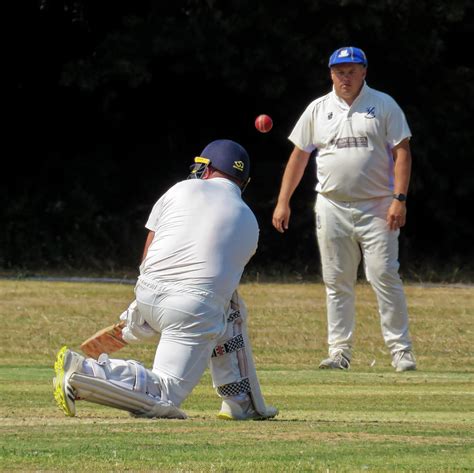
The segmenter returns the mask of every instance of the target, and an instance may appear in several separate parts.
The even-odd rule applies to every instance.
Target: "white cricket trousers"
[[[223,303],[202,291],[178,290],[164,293],[160,291],[160,284],[153,285],[139,280],[135,292],[139,312],[153,329],[161,334],[154,360],[152,372],[159,377],[162,391],[161,400],[168,400],[179,407],[200,380],[209,362],[212,352],[219,338],[226,331],[225,307]]]
[[[315,207],[316,217],[316,231],[321,260],[323,278],[326,288],[329,356],[341,353],[351,360],[355,326],[355,289],[358,267],[363,256],[365,274],[377,297],[383,338],[392,355],[399,350],[411,350],[411,342],[409,334],[407,305],[402,283],[399,275],[398,248],[399,230],[391,231],[386,222],[386,216],[392,200],[392,196],[355,202],[344,202],[331,200],[318,193]]]

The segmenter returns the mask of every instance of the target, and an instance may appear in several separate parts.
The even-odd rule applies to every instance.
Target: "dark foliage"
[[[250,267],[272,273],[314,274],[320,272],[313,228],[314,167],[309,168],[293,199],[291,230],[282,236],[271,228],[271,217],[283,169],[292,147],[286,138],[306,104],[330,89],[327,58],[336,47],[353,44],[365,49],[369,59],[368,85],[391,94],[404,109],[413,132],[414,169],[409,201],[409,219],[401,239],[401,266],[414,273],[424,267],[437,267],[449,271],[469,271],[472,266],[471,240],[473,232],[469,209],[473,186],[471,139],[474,133],[470,122],[474,105],[473,55],[466,50],[474,31],[472,1],[410,0],[362,1],[358,0],[282,1],[155,0],[143,1],[41,0],[19,6],[12,16],[13,29],[8,67],[8,127],[6,159],[12,168],[0,189],[1,205],[0,268],[89,269],[108,271],[137,265],[145,235],[144,222],[156,198],[170,185],[185,177],[193,157],[213,138],[232,138],[242,143],[253,157],[252,182],[244,196],[259,218],[261,230],[260,248]],[[260,135],[252,125],[258,113],[269,113],[276,123],[270,134]]]

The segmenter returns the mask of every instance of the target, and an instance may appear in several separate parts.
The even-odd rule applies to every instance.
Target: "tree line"
[[[244,195],[260,222],[260,246],[248,270],[276,274],[319,274],[313,212],[315,176],[314,164],[308,169],[292,201],[293,212],[290,230],[282,236],[271,227],[271,217],[284,167],[292,147],[287,137],[306,104],[331,90],[327,63],[330,52],[343,45],[355,45],[365,50],[369,60],[367,84],[392,95],[404,110],[412,131],[413,174],[408,203],[408,222],[400,237],[402,271],[411,276],[428,269],[440,274],[472,274],[472,222],[466,207],[472,196],[473,183],[471,143],[474,131],[470,124],[474,101],[473,56],[466,49],[474,30],[472,1],[346,0],[253,1],[185,0],[138,1],[42,0],[27,5],[16,5],[8,66],[8,160],[10,168],[0,189],[1,207],[0,267],[6,270],[79,269],[114,271],[137,266],[145,236],[144,222],[154,202],[169,186],[187,176],[190,163],[208,142],[218,138],[232,138],[247,147],[252,159],[252,181]],[[262,112],[271,115],[275,123],[271,133],[261,134],[254,129],[254,118]]]

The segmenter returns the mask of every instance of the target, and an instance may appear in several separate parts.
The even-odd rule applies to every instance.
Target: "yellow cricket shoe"
[[[75,416],[76,411],[75,406],[75,391],[68,381],[70,376],[75,372],[82,372],[82,362],[84,361],[84,357],[68,349],[67,346],[63,346],[57,354],[54,366],[56,376],[53,378],[54,396],[56,402],[58,406],[66,415],[71,417]]]

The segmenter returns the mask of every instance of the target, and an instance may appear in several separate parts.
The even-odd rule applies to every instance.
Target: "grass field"
[[[138,420],[123,412],[83,402],[77,404],[77,418],[67,418],[55,407],[51,386],[55,354],[63,344],[78,349],[80,343],[98,329],[113,322],[133,298],[133,285],[0,280],[0,311],[2,323],[0,333],[0,471],[113,472],[117,471],[156,472],[407,472],[411,471],[438,472],[474,471],[474,287],[406,285],[411,320],[411,330],[419,368],[417,372],[395,373],[382,341],[374,294],[366,284],[358,285],[356,345],[350,372],[317,370],[318,363],[326,354],[326,333],[324,288],[317,283],[297,284],[247,283],[240,288],[250,310],[250,330],[262,389],[267,401],[280,409],[280,415],[272,421],[226,422],[215,419],[220,403],[212,388],[208,371],[182,407],[190,415],[188,420]],[[126,347],[118,356],[137,359],[150,365],[154,352],[153,345]]]

